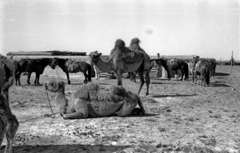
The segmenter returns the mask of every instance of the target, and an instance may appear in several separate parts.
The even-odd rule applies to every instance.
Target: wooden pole
[[[231,75],[232,73],[233,61],[233,52],[232,50],[231,62]]]

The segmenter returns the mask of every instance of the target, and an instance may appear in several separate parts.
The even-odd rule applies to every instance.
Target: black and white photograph
[[[0,153],[240,153],[240,0],[0,0]]]

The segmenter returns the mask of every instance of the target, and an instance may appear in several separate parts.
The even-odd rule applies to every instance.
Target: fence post
[[[233,52],[232,50],[231,62],[231,75],[232,73],[233,61]]]

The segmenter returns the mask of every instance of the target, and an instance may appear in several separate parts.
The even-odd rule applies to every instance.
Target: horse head
[[[54,57],[56,58],[50,59],[49,64],[49,65],[52,69],[56,69],[55,68],[58,64],[58,58]]]

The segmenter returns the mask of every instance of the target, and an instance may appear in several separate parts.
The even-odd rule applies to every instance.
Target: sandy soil
[[[109,152],[125,153],[136,152],[165,152],[169,151],[188,152],[240,152],[240,71],[240,67],[234,67],[232,75],[230,75],[230,66],[218,66],[215,77],[211,79],[211,83],[210,87],[203,87],[191,84],[191,78],[187,81],[175,81],[174,78],[170,81],[158,79],[151,79],[150,92],[150,96],[144,96],[146,87],[144,87],[140,95],[147,112],[146,116],[114,117],[110,117],[75,120],[63,120],[55,108],[54,93],[48,93],[56,116],[55,118],[48,117],[51,112],[48,106],[46,92],[42,86],[26,85],[26,76],[21,76],[22,86],[13,86],[10,91],[10,100],[12,109],[21,124],[17,133],[13,149],[13,153],[75,153],[84,152],[88,153]],[[66,85],[66,92],[68,97],[82,85],[83,78],[77,78],[75,73],[71,80],[73,85]],[[127,89],[137,93],[139,83],[135,84],[127,79],[123,79],[123,86]],[[40,82],[43,83],[54,77],[59,79],[55,71],[47,71],[41,77]],[[116,84],[116,80],[104,78],[100,80],[92,80],[106,87]],[[65,75],[60,74],[61,78],[66,81]],[[31,78],[33,83],[34,77]]]

